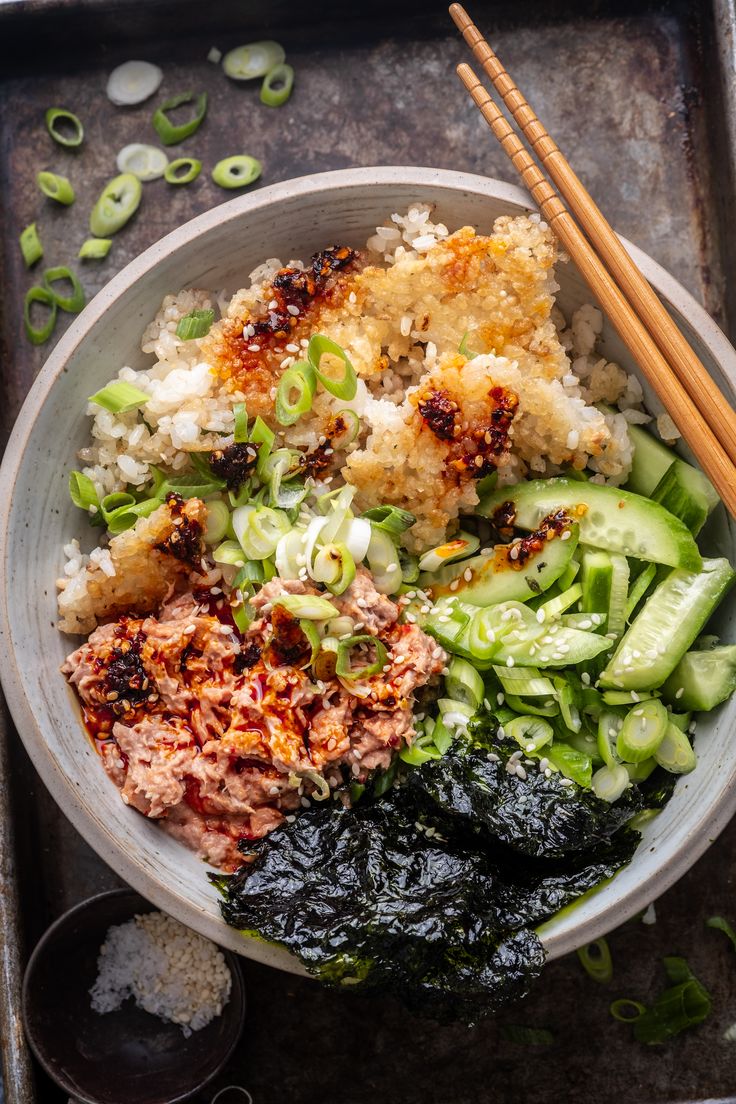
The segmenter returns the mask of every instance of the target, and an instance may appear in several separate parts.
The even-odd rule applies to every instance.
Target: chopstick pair
[[[464,63],[457,67],[458,76],[514,165],[541,212],[575,263],[685,440],[732,515],[736,518],[736,414],[619,240],[612,228],[463,7],[454,2],[448,11],[547,172],[578,219],[578,224],[471,68]]]

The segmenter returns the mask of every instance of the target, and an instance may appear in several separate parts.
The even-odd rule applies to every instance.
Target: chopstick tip
[[[464,7],[459,3],[453,2],[449,7],[448,11],[451,17],[459,28],[462,30],[464,26],[470,23],[470,19]]]

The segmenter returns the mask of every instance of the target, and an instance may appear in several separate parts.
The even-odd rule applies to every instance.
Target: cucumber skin
[[[482,607],[499,604],[508,601],[524,601],[546,591],[567,568],[577,548],[579,529],[576,524],[569,529],[570,537],[563,542],[557,535],[538,553],[530,558],[522,568],[510,567],[507,562],[507,545],[497,545],[492,556],[476,556],[457,564],[449,565],[433,573],[425,573],[420,576],[418,585],[436,600],[440,597],[449,596]],[[463,576],[469,568],[473,574],[473,579],[467,583]],[[459,587],[450,591],[450,581],[459,581]],[[530,577],[538,589],[527,584]]]
[[[634,447],[634,453],[631,471],[624,487],[629,491],[647,497],[651,495],[657,485],[677,458],[675,453],[651,434],[639,426],[629,425],[628,430],[630,440]]]
[[[726,559],[704,560],[705,571],[698,573],[674,570],[657,587],[624,635],[610,661],[599,677],[601,686],[611,689],[650,690],[658,688],[666,681],[698,635],[714,610],[736,580],[736,573]],[[667,602],[674,588],[678,589],[680,597],[676,610],[668,617]],[[667,652],[654,658],[647,655],[648,650],[656,649],[664,638],[668,646]],[[650,635],[651,622],[661,617],[663,621],[658,625],[656,637]],[[624,656],[631,658],[632,666],[624,668],[616,662]],[[632,659],[631,651],[640,651],[640,657]]]
[[[712,510],[718,505],[719,499],[713,487],[704,475],[698,470],[680,459],[676,459],[651,493],[652,500],[661,504],[681,520],[695,536],[699,533]]]
[[[692,571],[701,571],[702,560],[693,536],[684,524],[659,505],[641,496],[606,485],[576,482],[561,478],[525,482],[502,488],[482,500],[475,513],[492,518],[494,512],[503,502],[512,501],[516,510],[515,524],[524,529],[535,529],[543,517],[559,509],[568,509],[580,528],[580,543],[597,548]],[[654,547],[642,551],[641,545],[635,548],[624,542],[625,534],[620,532],[620,537],[599,533],[595,519],[602,513],[616,522],[622,530],[624,524],[634,540],[652,532]],[[588,509],[577,512],[582,505]]]
[[[663,685],[663,694],[675,708],[687,711],[709,711],[727,699],[736,689],[736,645],[726,645],[707,651],[691,651],[686,654]],[[682,687],[683,692],[678,699],[677,693]]]

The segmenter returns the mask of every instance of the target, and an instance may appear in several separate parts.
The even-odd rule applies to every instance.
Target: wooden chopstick
[[[648,332],[537,165],[471,68],[462,63],[457,69],[459,77],[517,170],[544,217],[574,261],[608,317],[641,368],[701,466],[713,483],[732,516],[736,517],[736,469],[708,423],[664,358]]]
[[[736,414],[652,288],[630,256],[606,219],[494,52],[460,3],[453,3],[448,10],[466,42],[497,90],[561,195],[579,221],[581,227],[616,280],[704,418],[708,422],[732,461],[736,464]]]

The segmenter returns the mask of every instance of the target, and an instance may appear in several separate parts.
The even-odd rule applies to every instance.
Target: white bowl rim
[[[439,187],[503,200],[529,212],[536,209],[528,194],[516,185],[474,174],[416,166],[379,166],[336,170],[285,181],[230,200],[193,218],[160,239],[128,264],[105,285],[78,316],[53,349],[29,391],[11,433],[0,469],[0,564],[4,565],[12,494],[25,449],[33,431],[36,415],[74,351],[108,308],[128,287],[185,243],[215,227],[283,199],[347,188],[405,186],[415,187],[419,198],[423,187]],[[37,772],[65,815],[94,850],[101,856],[132,888],[186,924],[193,926],[196,905],[144,872],[115,837],[98,831],[76,800],[72,781],[58,770],[25,695],[13,648],[3,645],[2,684],[12,717]],[[622,236],[622,242],[662,299],[686,319],[712,354],[719,385],[732,392],[736,387],[736,350],[695,298],[657,262]],[[657,875],[657,897],[671,887],[708,848],[736,811],[736,766],[723,784],[717,800],[702,809],[690,827],[686,844],[667,857],[665,844],[660,845],[660,863]],[[652,900],[652,883],[644,879],[623,898],[613,899],[606,908],[567,933],[542,935],[549,959],[558,958],[593,940],[642,911]],[[275,961],[266,944],[247,939],[197,910],[198,929],[217,942],[258,961],[304,973],[293,959],[293,967],[281,956]],[[0,642],[11,640],[6,571],[0,569]]]

